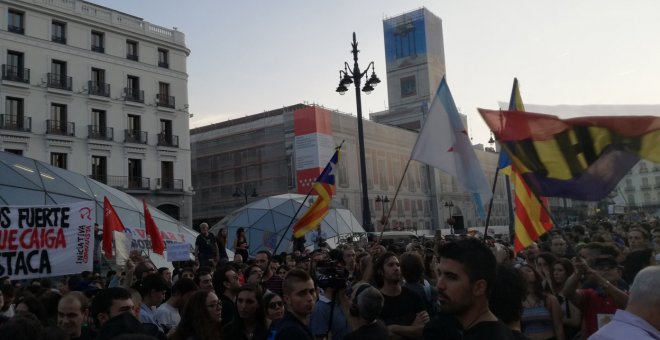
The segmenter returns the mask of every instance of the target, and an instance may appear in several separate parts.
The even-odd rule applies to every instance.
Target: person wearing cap
[[[611,322],[606,325],[588,339],[593,340],[636,339],[660,339],[660,301],[660,292],[657,287],[660,287],[660,266],[653,266],[646,268],[639,272],[635,278],[630,290],[630,294],[627,307],[624,309],[618,309]]]
[[[592,268],[582,259],[577,259],[574,261],[575,271],[566,281],[562,294],[582,310],[583,315],[582,330],[583,336],[587,337],[591,335],[610,321],[614,315],[617,308],[625,308],[628,302],[628,297],[623,288],[617,286],[621,280],[622,271],[614,258],[610,256],[602,256],[594,259]],[[591,288],[577,289],[580,280],[585,280],[589,283],[595,285],[595,288]]]

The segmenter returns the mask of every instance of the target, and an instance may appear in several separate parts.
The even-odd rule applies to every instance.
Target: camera
[[[349,272],[344,268],[337,266],[337,261],[322,261],[318,262],[316,270],[318,274],[318,283],[319,287],[323,289],[328,288],[332,288],[336,291],[347,288],[347,281],[349,277]]]

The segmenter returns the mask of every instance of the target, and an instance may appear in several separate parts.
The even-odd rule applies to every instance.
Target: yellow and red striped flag
[[[314,203],[310,206],[305,214],[298,220],[293,229],[293,233],[296,238],[302,237],[307,233],[317,228],[329,211],[335,188],[334,189],[335,182],[334,169],[339,159],[339,150],[338,148],[328,163],[313,185],[312,189],[318,196]]]
[[[527,247],[548,231],[553,227],[550,217],[543,206],[547,207],[547,198],[537,198],[514,166],[512,166],[511,176],[513,180],[515,196],[515,227],[514,250],[517,253]]]

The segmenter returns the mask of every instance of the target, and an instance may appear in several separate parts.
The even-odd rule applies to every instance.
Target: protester
[[[183,309],[181,321],[172,335],[169,340],[187,340],[191,339],[200,340],[215,340],[222,339],[222,327],[221,323],[222,305],[215,293],[206,291],[198,291],[191,296],[188,302]]]
[[[511,330],[513,337],[518,340],[530,339],[524,335],[521,330],[521,316],[523,312],[523,303],[528,293],[528,286],[520,271],[506,264],[497,266],[497,272],[489,298],[489,307],[494,315]]]
[[[352,322],[356,329],[344,336],[344,340],[384,340],[389,338],[389,332],[387,328],[378,318],[381,313],[384,303],[384,299],[379,290],[366,283],[361,283],[352,287],[352,292],[350,296],[351,302],[349,312]]]
[[[108,320],[122,313],[131,313],[134,306],[133,302],[131,298],[131,294],[127,289],[119,287],[112,287],[100,291],[94,298],[91,304],[90,311],[97,327],[103,326]]]
[[[222,306],[222,326],[226,325],[234,319],[237,312],[235,302],[236,295],[240,287],[238,276],[233,267],[229,265],[227,265],[215,271],[213,275],[214,286],[216,294],[221,302]]]
[[[564,332],[567,339],[571,339],[579,332],[582,319],[582,314],[579,308],[565,297],[562,292],[567,280],[574,272],[574,266],[570,260],[563,258],[554,263],[553,270],[553,275],[552,290],[560,305],[562,312],[564,328]]]
[[[343,306],[348,306],[349,304],[346,294],[346,283],[345,278],[333,276],[327,276],[336,274],[336,268],[330,267],[325,270],[331,273],[325,272],[319,274],[317,283],[322,292],[315,304],[314,308],[310,317],[310,328],[315,338],[318,339],[324,338],[334,340],[341,340],[350,330],[347,315],[345,315]],[[333,336],[329,337],[330,333]]]
[[[407,288],[416,293],[424,301],[427,313],[431,316],[435,315],[435,309],[437,298],[437,291],[435,287],[431,287],[428,281],[424,280],[424,263],[418,252],[406,252],[400,256],[400,261],[402,275],[405,280],[403,287]]]
[[[92,340],[95,336],[94,332],[87,327],[82,327],[89,313],[89,303],[87,297],[80,292],[75,291],[68,293],[61,298],[58,304],[57,319],[57,326],[68,334],[71,340]]]
[[[285,310],[283,301],[281,297],[275,293],[269,292],[264,295],[264,305],[266,308],[266,316],[269,321],[269,326],[277,322],[283,318]]]
[[[316,291],[313,280],[308,273],[299,269],[293,269],[287,273],[282,285],[284,294],[283,298],[287,306],[287,311],[282,319],[276,326],[274,330],[275,333],[274,340],[288,340],[292,339],[299,340],[314,340],[313,336],[308,326],[308,318],[312,312],[316,296]]]
[[[660,289],[660,266],[653,266],[641,270],[636,276],[630,289],[630,295],[628,300],[628,304],[624,311],[618,308],[612,321],[601,328],[588,339],[591,340],[640,339],[660,339]]]
[[[441,315],[435,317],[424,327],[424,339],[444,339],[446,333],[457,334],[462,334],[462,339],[513,339],[512,332],[490,311],[488,299],[496,277],[496,260],[490,249],[482,242],[473,238],[466,238],[440,245],[437,252],[439,257],[438,268],[438,299]],[[447,319],[447,315],[451,315],[457,322],[453,323]]]
[[[402,277],[398,258],[393,252],[387,252],[379,257],[374,265],[374,281],[379,289],[384,298],[384,304],[379,318],[387,325],[389,331],[397,336],[405,338],[421,338],[424,324],[429,321],[429,316],[422,298],[408,288],[402,287]]]
[[[220,228],[220,229],[217,234],[216,238],[216,242],[219,256],[218,255],[218,260],[219,264],[223,264],[223,260],[225,262],[229,261],[229,258],[226,250],[227,244],[227,229],[225,228]]]
[[[216,239],[213,235],[209,233],[209,225],[205,222],[200,224],[199,228],[200,232],[195,241],[195,252],[197,255],[197,257],[201,267],[207,266],[211,266],[209,262],[211,260],[218,261],[218,249]]]
[[[182,310],[188,300],[193,293],[198,290],[197,286],[191,279],[180,279],[172,286],[170,299],[168,299],[158,307],[154,313],[154,318],[158,324],[162,326],[165,333],[167,333],[172,329],[176,327],[180,321],[180,310]]]
[[[247,261],[249,257],[248,252],[249,246],[245,235],[245,231],[243,227],[237,228],[236,235],[233,245],[233,249],[236,255],[240,255],[240,262]],[[235,255],[234,262],[237,263],[237,259]]]
[[[140,320],[141,322],[155,325],[159,331],[164,332],[164,330],[155,318],[154,309],[164,301],[165,297],[165,293],[168,288],[167,283],[163,277],[157,274],[150,274],[143,279],[141,286],[137,287],[138,290],[142,299],[142,303],[140,305]]]
[[[261,290],[258,286],[249,284],[241,287],[237,293],[236,304],[238,315],[231,323],[227,324],[224,330],[224,338],[228,339],[245,340],[265,340],[268,334],[268,322],[266,318],[263,298]]]
[[[200,290],[209,291],[209,292],[214,291],[212,276],[210,268],[206,267],[199,269],[195,275],[194,282],[198,286]]]
[[[539,272],[529,265],[523,265],[520,270],[528,285],[528,292],[523,303],[524,308],[521,318],[521,325],[522,333],[527,337],[534,340],[539,340],[553,338],[560,340],[565,339],[563,326],[561,309],[557,298],[544,289],[542,285],[542,278]],[[538,256],[537,261],[543,257]]]
[[[278,276],[274,274],[269,265],[272,254],[267,250],[259,250],[255,258],[255,262],[263,272],[262,280],[261,284],[263,289],[282,295],[283,294],[282,285],[283,280]]]

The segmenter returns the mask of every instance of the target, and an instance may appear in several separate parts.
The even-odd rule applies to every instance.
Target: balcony
[[[62,44],[66,44],[66,38],[61,36],[53,35],[52,34],[51,41],[54,42]]]
[[[169,63],[160,61],[159,60],[158,65],[159,67],[164,68],[169,68]]]
[[[125,131],[124,137],[124,142],[142,144],[147,144],[148,140],[148,135],[146,131],[132,130],[127,129],[123,131]]]
[[[129,60],[138,61],[138,55],[136,54],[127,54],[126,58]]]
[[[8,25],[7,30],[10,32],[20,34],[24,34],[24,30],[25,31],[23,27],[19,26],[12,25]]]
[[[157,186],[157,190],[166,191],[184,192],[183,191],[183,179],[162,178],[158,178],[156,186]]]
[[[25,117],[14,115],[0,114],[0,129],[18,131],[27,132],[31,132],[31,117]]]
[[[640,187],[640,188],[642,191],[651,190],[652,188],[653,187],[649,184],[642,184]]]
[[[113,140],[113,128],[111,127],[107,127],[95,125],[88,125],[88,139],[104,140],[111,141]]]
[[[157,94],[156,103],[157,101],[157,106],[162,107],[164,107],[174,109],[175,107],[175,98],[172,96]]]
[[[95,45],[92,45],[91,48],[91,50],[95,52],[104,53],[104,47]]]
[[[124,95],[125,93],[124,100],[127,101],[140,103],[144,103],[144,91],[142,90],[130,88],[126,87],[128,88],[124,88]]]
[[[626,185],[624,188],[625,191],[630,192],[635,191],[635,188],[634,187],[630,185]]]
[[[157,145],[159,146],[178,147],[179,143],[178,136],[169,134],[161,133],[157,135],[158,139]]]
[[[88,177],[97,181],[118,189],[150,190],[150,178],[139,177],[119,176],[113,176],[101,174],[95,174],[93,175],[89,175]]]
[[[30,79],[30,69],[26,68],[19,67],[12,65],[2,65],[2,79],[5,80],[12,81],[16,82],[29,83]]]
[[[47,86],[50,88],[54,88],[68,91],[72,91],[72,78],[68,76],[59,74],[49,73],[47,75]]]
[[[46,134],[52,134],[68,136],[75,136],[75,123],[71,122],[56,120],[47,120],[47,129]]]
[[[93,81],[88,81],[88,94],[91,95],[106,97],[110,97],[110,84],[105,83],[101,83]]]

